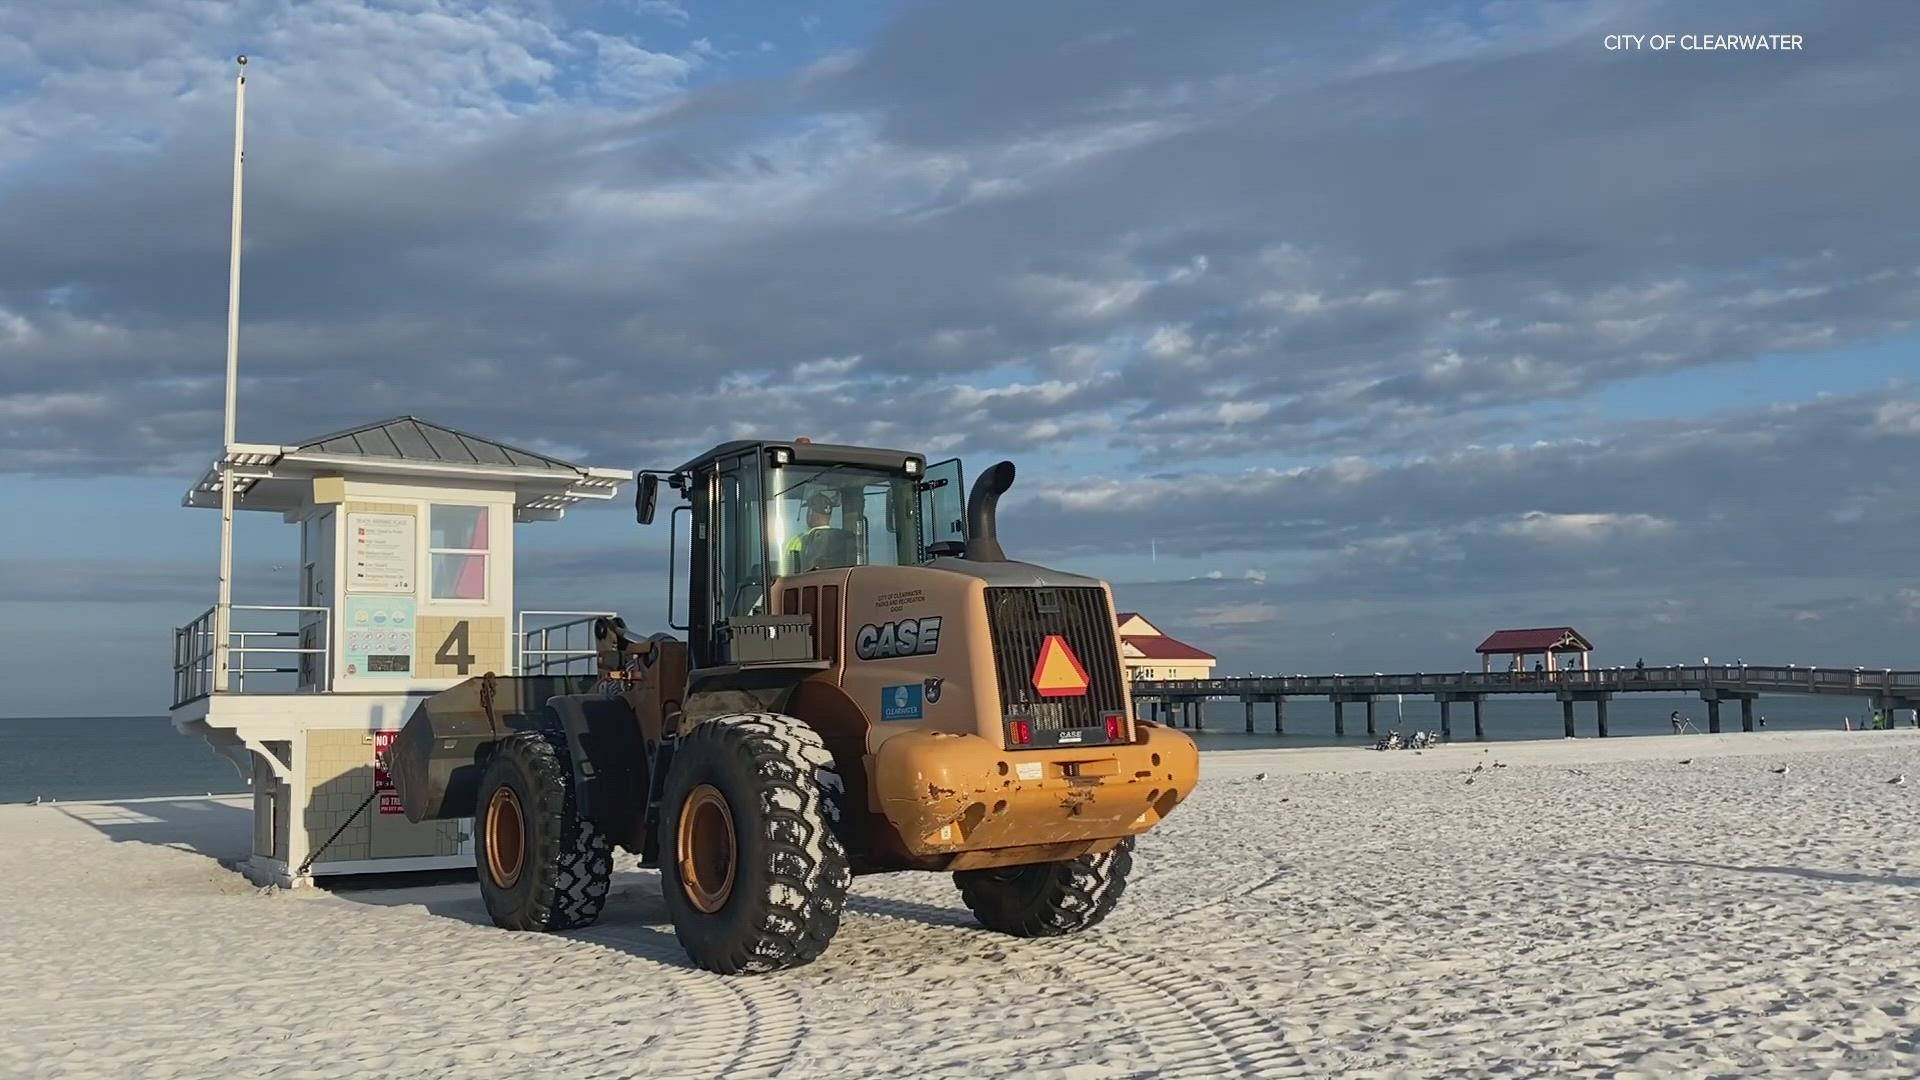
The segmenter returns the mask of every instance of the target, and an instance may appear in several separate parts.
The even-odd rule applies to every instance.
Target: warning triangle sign
[[[1042,697],[1085,696],[1090,682],[1086,670],[1061,635],[1048,635],[1043,641],[1031,680],[1035,688]]]

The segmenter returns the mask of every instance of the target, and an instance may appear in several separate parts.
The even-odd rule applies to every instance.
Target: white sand
[[[601,924],[568,936],[511,935],[488,927],[472,882],[402,890],[261,894],[212,859],[245,848],[248,824],[238,799],[0,807],[0,1076],[989,1076],[1458,1075],[1493,1076],[1920,1075],[1913,1015],[1920,890],[1920,732],[1747,734],[1455,747],[1427,752],[1259,751],[1204,755],[1202,791],[1140,845],[1137,874],[1119,911],[1102,929],[1079,939],[1023,942],[973,929],[945,875],[861,878],[839,939],[822,961],[793,973],[728,981],[684,967],[651,872],[623,871]]]

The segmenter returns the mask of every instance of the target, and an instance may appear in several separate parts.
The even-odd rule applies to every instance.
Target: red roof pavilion
[[[1475,649],[1483,657],[1483,671],[1490,670],[1490,660],[1493,654],[1516,657],[1519,670],[1524,670],[1524,657],[1537,654],[1543,657],[1542,663],[1549,670],[1559,669],[1555,658],[1564,653],[1579,653],[1581,658],[1580,666],[1582,670],[1588,669],[1588,655],[1594,646],[1572,627],[1547,627],[1543,628],[1510,629],[1495,631]]]

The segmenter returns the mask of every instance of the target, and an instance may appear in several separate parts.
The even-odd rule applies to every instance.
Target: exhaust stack
[[[997,538],[997,504],[1000,496],[1012,486],[1016,474],[1012,461],[1001,461],[980,474],[971,490],[967,504],[968,538],[965,557],[971,561],[1003,562],[1008,560]]]

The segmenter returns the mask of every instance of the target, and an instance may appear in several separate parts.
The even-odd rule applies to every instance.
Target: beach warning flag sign
[[[1064,638],[1059,635],[1048,635],[1043,641],[1031,680],[1035,688],[1042,697],[1085,696],[1090,681],[1085,669]]]

